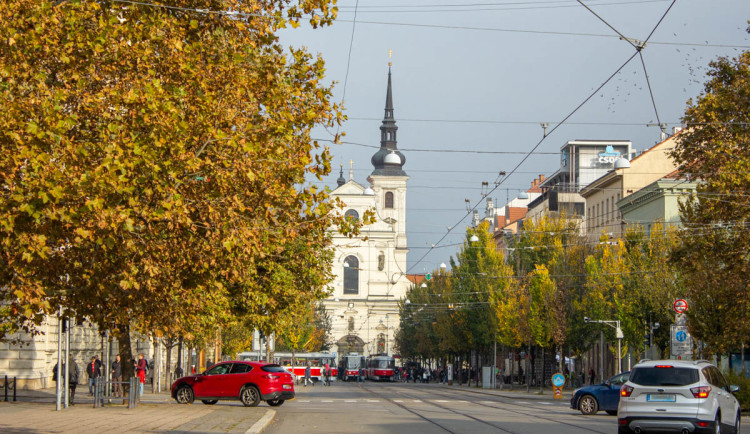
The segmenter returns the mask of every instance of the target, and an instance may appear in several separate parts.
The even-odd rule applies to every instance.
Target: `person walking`
[[[595,381],[596,375],[596,373],[592,366],[589,370],[589,380],[591,385],[593,385]]]
[[[80,371],[73,357],[71,355],[68,365],[68,377],[69,399],[69,405],[75,405],[74,401],[75,393],[79,379]]]
[[[121,356],[118,354],[115,359],[112,363],[111,368],[111,376],[113,384],[113,391],[112,389],[113,396],[118,397],[122,396],[122,386],[121,388],[122,375]]]
[[[101,376],[101,363],[96,356],[92,356],[89,364],[87,364],[86,371],[88,378],[88,384],[90,396],[94,394],[94,389],[98,380]]]
[[[139,392],[138,396],[140,400],[140,398],[143,394],[144,385],[146,381],[146,374],[148,367],[147,361],[144,358],[144,356],[141,352],[138,356],[138,360],[135,367],[136,375],[138,377],[139,387]]]
[[[311,375],[311,370],[309,362],[307,365],[306,363],[304,378],[304,387],[306,387],[308,382],[310,382],[312,386]]]

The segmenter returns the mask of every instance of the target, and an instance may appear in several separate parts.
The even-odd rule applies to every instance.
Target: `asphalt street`
[[[363,384],[339,382],[330,387],[297,387],[298,397],[277,410],[276,418],[264,432],[276,434],[292,432],[319,433],[349,433],[356,432],[379,433],[406,433],[410,434],[443,432],[454,433],[553,433],[557,434],[588,433],[616,433],[616,417],[602,413],[592,416],[583,416],[580,412],[570,409],[568,399],[553,400],[549,391],[544,396],[523,392],[482,391],[475,388],[429,384],[380,383],[368,382]]]

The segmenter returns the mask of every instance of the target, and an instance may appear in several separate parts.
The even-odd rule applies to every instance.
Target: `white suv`
[[[627,382],[621,386],[618,413],[618,433],[639,433],[653,431],[670,431],[684,434],[693,433],[732,433],[739,434],[741,416],[739,403],[733,395],[740,387],[730,386],[716,366],[706,361],[644,360],[634,367]]]

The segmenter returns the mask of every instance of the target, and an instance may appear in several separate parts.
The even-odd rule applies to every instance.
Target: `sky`
[[[499,207],[527,188],[540,173],[549,176],[559,168],[559,149],[570,139],[627,139],[640,152],[660,141],[659,121],[670,130],[679,124],[689,99],[701,95],[709,61],[721,56],[732,57],[750,48],[750,36],[747,32],[750,9],[749,0],[583,0],[591,11],[575,0],[340,0],[338,19],[332,26],[318,30],[303,26],[279,33],[284,46],[304,47],[325,59],[327,83],[334,83],[334,102],[342,102],[348,120],[341,126],[342,144],[329,143],[334,160],[334,171],[320,183],[335,188],[340,163],[347,178],[352,160],[355,180],[364,185],[373,168],[369,159],[379,149],[389,61],[392,65],[394,114],[398,125],[398,147],[406,158],[405,171],[410,177],[407,186],[407,233],[409,249],[407,272],[420,274],[434,270],[457,253],[472,219],[468,210],[475,207],[483,217],[486,198],[492,198]],[[321,128],[314,131],[313,138],[331,141],[333,132]],[[639,53],[627,39],[637,46],[647,41]],[[541,123],[548,123],[546,138]]]

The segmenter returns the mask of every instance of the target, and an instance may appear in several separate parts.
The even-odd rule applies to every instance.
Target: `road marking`
[[[423,402],[420,400],[412,400],[412,402],[419,403]]]
[[[398,403],[402,403],[405,401],[401,400],[394,400],[394,402]]]
[[[435,402],[442,403],[447,403],[451,401],[446,400],[435,400]]]
[[[354,400],[345,400],[346,403],[355,403],[358,401]]]
[[[464,400],[460,400],[456,402],[460,403],[468,403],[468,401]]]
[[[538,402],[543,405],[552,405],[552,403],[543,401]]]
[[[377,403],[381,401],[377,400],[374,400],[368,399],[367,402],[372,403]]]
[[[308,400],[301,400],[298,402],[309,403],[312,401]]]
[[[320,402],[327,403],[331,403],[335,401],[331,400],[323,400]]]

